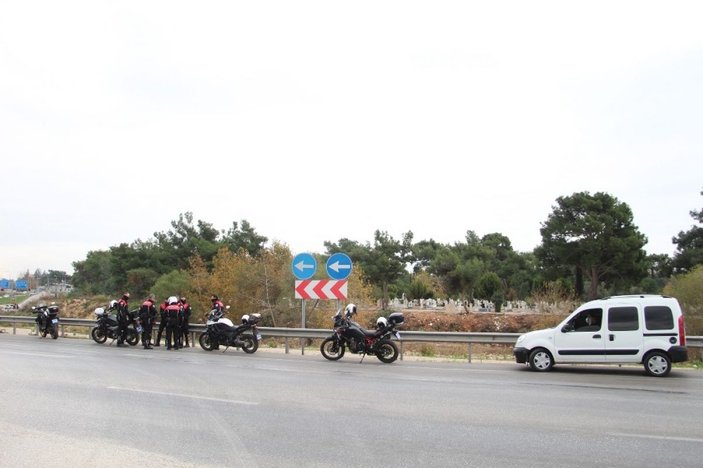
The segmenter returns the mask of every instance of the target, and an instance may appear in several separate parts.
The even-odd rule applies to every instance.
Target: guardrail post
[[[301,355],[304,355],[305,345],[305,338],[301,338],[300,343],[301,341]]]
[[[286,336],[284,341],[285,343],[285,354],[289,354],[289,338],[287,337]]]
[[[65,327],[62,325],[60,325],[60,329],[61,333],[60,335],[61,337],[65,337]]]
[[[11,322],[13,323],[13,335],[16,335],[16,323],[15,321]]]
[[[400,359],[402,362],[403,358],[403,341],[400,341]]]
[[[191,347],[195,347],[195,332],[189,332],[191,333],[190,346]]]
[[[471,363],[472,361],[472,343],[468,343],[468,363]]]

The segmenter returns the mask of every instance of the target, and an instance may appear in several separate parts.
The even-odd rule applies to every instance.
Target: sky
[[[85,259],[87,252],[151,237],[187,211],[223,230],[244,219],[260,234],[289,246],[293,252],[324,252],[324,242],[345,238],[369,243],[378,229],[397,239],[412,230],[415,241],[463,242],[469,229],[481,236],[497,231],[509,237],[515,250],[529,252],[541,243],[540,229],[560,197],[583,191],[608,193],[631,207],[635,224],[648,239],[647,253],[674,254],[673,236],[695,224],[689,213],[703,206],[703,2],[592,1],[354,1],[66,1],[0,0],[0,277],[12,278],[29,269],[73,271],[72,262]]]

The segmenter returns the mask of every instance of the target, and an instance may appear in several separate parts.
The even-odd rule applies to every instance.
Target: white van
[[[550,371],[555,364],[570,363],[606,363],[619,364],[642,363],[648,375],[662,377],[669,374],[672,362],[682,362],[688,359],[685,343],[684,318],[678,301],[674,298],[657,295],[633,295],[629,296],[617,296],[588,302],[580,306],[555,328],[533,331],[520,336],[513,351],[517,363],[527,363],[534,371]]]

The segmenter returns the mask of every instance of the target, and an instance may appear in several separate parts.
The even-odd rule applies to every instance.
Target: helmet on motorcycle
[[[376,327],[379,329],[385,328],[388,326],[388,322],[386,318],[384,317],[379,317],[376,322]]]
[[[249,320],[250,316],[246,314],[242,316],[241,320],[242,324],[247,324]]]
[[[178,303],[178,298],[175,296],[170,296],[168,299],[169,306],[170,305],[174,305]]]
[[[59,311],[59,307],[57,306],[59,305],[53,304],[49,306],[48,310],[52,313],[58,313]]]
[[[118,302],[117,300],[111,300],[109,304],[109,308],[112,309],[116,307]]]
[[[105,313],[104,308],[100,307],[99,307],[95,309],[94,312],[96,316],[101,316]]]
[[[345,315],[348,317],[350,317],[356,314],[357,312],[357,308],[355,304],[351,303],[347,305],[345,309]]]

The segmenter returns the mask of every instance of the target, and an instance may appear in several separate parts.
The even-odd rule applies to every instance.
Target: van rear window
[[[608,329],[611,331],[630,331],[639,329],[638,318],[638,312],[636,307],[614,307],[608,310]]]
[[[644,310],[646,328],[649,330],[672,330],[674,326],[673,314],[670,308],[666,306],[647,306]]]

